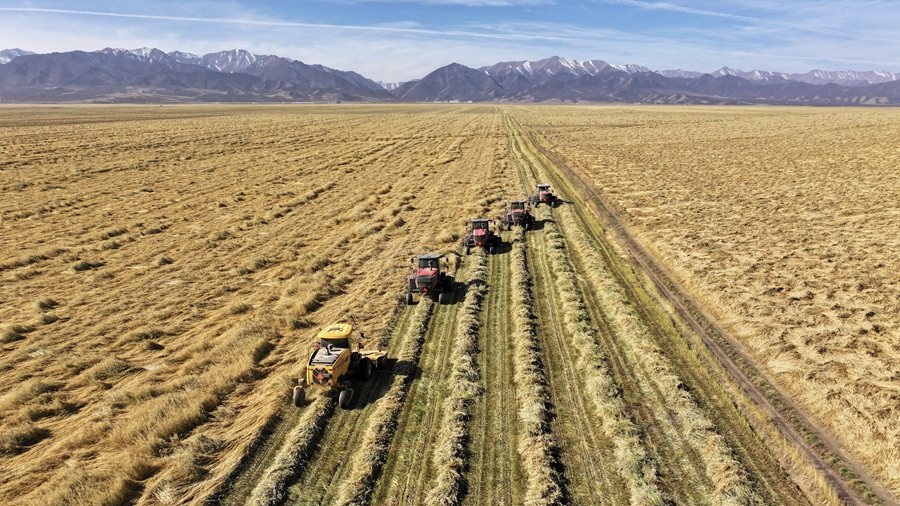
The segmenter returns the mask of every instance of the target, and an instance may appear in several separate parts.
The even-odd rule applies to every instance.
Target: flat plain
[[[444,105],[222,106],[13,106],[0,109],[0,449],[0,501],[25,504],[562,504],[771,504],[881,502],[898,493],[899,263],[900,185],[897,113],[891,110]],[[316,395],[301,409],[290,404],[290,390],[319,325],[349,319],[397,362],[358,393],[352,410],[337,409],[331,395]],[[610,225],[588,210],[587,195],[566,183],[562,162],[588,180],[623,216],[626,226],[701,309],[722,326],[769,383],[746,386],[707,347],[628,258]],[[536,209],[536,230],[501,232],[505,244],[496,255],[461,255],[457,241],[467,217],[498,217],[506,200],[523,197],[542,181],[553,181],[564,204]],[[430,251],[447,252],[460,285],[451,304],[401,304],[410,255]],[[795,404],[850,454],[845,458],[791,437],[753,396],[766,388]],[[858,461],[869,476],[841,472]]]

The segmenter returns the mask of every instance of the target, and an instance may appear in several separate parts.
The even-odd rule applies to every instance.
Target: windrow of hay
[[[273,506],[279,504],[285,498],[287,481],[296,475],[308,460],[314,451],[315,443],[322,433],[328,420],[333,412],[335,405],[334,399],[330,396],[324,395],[318,395],[311,403],[299,419],[295,428],[285,439],[284,445],[272,464],[254,488],[249,499],[249,504],[260,506]]]
[[[396,418],[404,401],[415,372],[423,341],[434,306],[430,299],[424,297],[416,307],[406,335],[397,357],[397,361],[392,371],[393,377],[384,397],[378,401],[379,405],[371,414],[367,429],[349,465],[352,470],[350,476],[340,488],[337,504],[344,505],[352,505],[365,504],[370,496],[378,473],[386,458],[396,424]]]
[[[538,209],[538,216],[544,224],[548,245],[547,251],[553,271],[556,275],[556,286],[562,302],[561,313],[566,326],[566,333],[577,356],[577,367],[584,375],[588,397],[592,402],[604,431],[614,444],[616,465],[628,485],[632,504],[663,504],[666,498],[658,487],[656,465],[642,444],[639,430],[627,416],[624,403],[618,394],[619,388],[610,375],[605,355],[597,343],[590,317],[578,290],[575,272],[569,259],[564,237],[553,219],[550,211],[545,205]]]
[[[511,288],[512,340],[514,344],[514,378],[518,410],[517,418],[519,439],[517,448],[527,475],[527,485],[525,491],[525,503],[531,506],[554,505],[562,501],[561,477],[555,466],[557,442],[550,425],[550,396],[547,379],[540,356],[540,342],[536,332],[531,291],[531,281],[528,271],[523,229],[517,229],[512,245],[510,270]]]
[[[458,504],[463,486],[463,473],[466,463],[468,424],[471,404],[481,392],[478,367],[475,361],[478,350],[478,336],[481,325],[480,316],[483,300],[488,289],[486,283],[488,278],[487,257],[483,251],[479,251],[472,257],[473,261],[469,276],[468,289],[456,325],[452,354],[453,366],[448,380],[449,390],[443,402],[443,414],[442,427],[433,451],[433,462],[436,469],[434,484],[426,497],[426,503],[432,505],[451,505]]]
[[[557,211],[560,221],[566,228],[571,245],[571,250],[576,252],[591,269],[587,269],[587,278],[594,288],[594,292],[613,328],[617,342],[621,343],[643,370],[652,371],[650,377],[642,375],[637,379],[646,393],[657,388],[665,398],[676,418],[676,426],[673,430],[680,432],[694,450],[703,457],[707,476],[714,487],[715,502],[725,505],[738,505],[753,502],[753,492],[747,485],[747,476],[742,466],[735,458],[727,442],[716,430],[715,426],[687,391],[658,346],[652,339],[650,330],[637,314],[622,286],[615,279],[606,262],[590,244],[582,229],[574,225],[574,217],[570,208],[564,208]]]

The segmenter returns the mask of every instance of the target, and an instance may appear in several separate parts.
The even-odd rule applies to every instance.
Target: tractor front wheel
[[[468,255],[470,254],[470,246],[467,245],[465,249],[465,254]]]
[[[406,304],[408,305],[412,305],[414,300],[414,297],[411,291],[406,294]]]
[[[338,404],[341,409],[348,409],[352,403],[353,389],[345,389],[340,392],[338,398]]]
[[[496,253],[496,246],[493,246],[493,245],[489,247],[489,254],[493,255],[494,254]]]
[[[303,403],[304,399],[304,389],[300,386],[295,386],[293,390],[293,404],[297,407],[301,407]]]
[[[443,291],[438,293],[438,303],[441,304],[446,304],[448,301],[448,296],[445,291],[444,293]]]

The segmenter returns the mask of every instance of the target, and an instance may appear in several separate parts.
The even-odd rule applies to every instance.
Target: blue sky
[[[603,59],[613,63],[637,63],[656,69],[682,68],[709,72],[724,65],[745,70],[805,71],[814,68],[900,71],[900,0],[734,0],[730,1],[680,0],[663,1],[645,0],[330,0],[283,2],[199,1],[118,2],[114,1],[0,1],[0,48],[19,47],[37,52],[99,49],[105,47],[157,47],[166,51],[177,49],[200,54],[239,47],[261,54],[277,54],[337,68],[355,70],[375,79],[389,81],[413,79],[447,63],[457,62],[476,67],[506,60],[537,59],[555,55],[578,59]]]

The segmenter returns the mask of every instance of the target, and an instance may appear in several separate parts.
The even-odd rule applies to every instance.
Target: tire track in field
[[[566,470],[567,488],[569,495],[567,502],[574,504],[622,504],[628,502],[628,495],[622,478],[615,469],[614,449],[602,432],[583,396],[584,382],[573,368],[576,362],[565,336],[565,324],[559,312],[562,304],[555,282],[555,276],[548,262],[547,242],[544,231],[535,231],[528,234],[529,265],[535,289],[535,297],[538,332],[542,339],[543,362],[547,370],[552,402],[556,409],[556,416],[553,422],[553,429],[561,444],[561,460]]]
[[[505,253],[490,256],[488,261],[490,276],[488,282],[489,288],[482,316],[483,327],[480,334],[478,367],[481,373],[483,393],[473,407],[471,423],[470,466],[465,475],[468,486],[468,492],[462,504],[485,504],[500,505],[522,504],[524,480],[517,448],[517,412],[514,380],[513,353],[510,290],[510,255]]]
[[[462,297],[458,290],[455,294],[453,304],[437,305],[431,323],[426,333],[418,370],[398,419],[396,428],[382,474],[376,485],[372,500],[372,504],[422,504],[426,493],[432,456],[431,445],[440,429],[442,401],[447,389],[445,382],[452,363],[451,354],[456,317]]]

